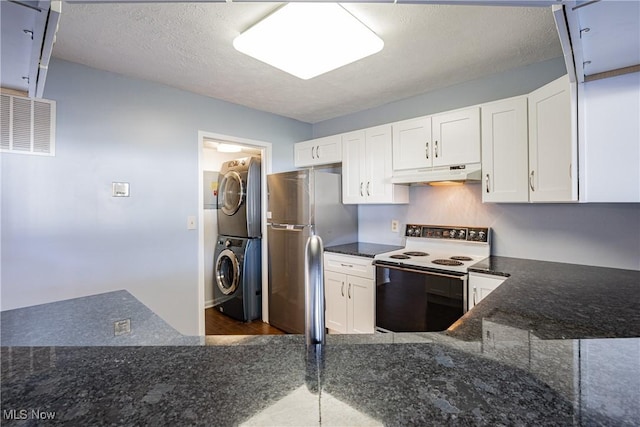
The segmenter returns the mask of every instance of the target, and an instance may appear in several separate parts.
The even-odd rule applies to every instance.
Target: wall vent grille
[[[51,156],[55,155],[55,101],[28,98],[5,94],[1,94],[0,111],[0,151],[4,152]]]

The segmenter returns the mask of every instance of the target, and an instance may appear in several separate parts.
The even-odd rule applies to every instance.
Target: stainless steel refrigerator
[[[335,245],[356,242],[358,237],[357,205],[342,205],[341,175],[310,169],[267,175],[268,197],[267,226],[269,274],[268,302],[269,308],[269,324],[289,333],[304,333],[304,309],[305,245],[312,233],[320,236],[325,247]]]

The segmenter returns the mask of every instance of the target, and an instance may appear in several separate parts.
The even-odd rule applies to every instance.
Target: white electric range
[[[403,249],[376,255],[373,260],[377,270],[376,297],[376,330],[387,332],[420,332],[445,330],[467,311],[468,294],[467,273],[470,266],[490,256],[490,227],[472,227],[408,224],[405,231],[406,243]]]

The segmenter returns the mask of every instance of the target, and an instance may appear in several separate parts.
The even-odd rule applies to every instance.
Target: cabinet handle
[[[351,291],[350,293],[351,287],[351,283],[349,283],[348,290],[348,298],[351,299]]]
[[[343,298],[344,296],[344,282],[342,282],[341,289],[341,294]]]
[[[426,159],[429,159],[429,142],[426,142],[426,151],[425,149],[426,155]]]
[[[353,268],[353,265],[349,264],[340,263],[342,264],[339,264],[343,267]]]
[[[489,183],[490,179],[489,174],[486,174],[485,182],[486,184],[486,193],[489,193],[490,191],[489,187]]]
[[[370,196],[370,182],[371,181],[367,182],[366,191],[367,192],[367,196]]]
[[[473,305],[475,306],[477,304],[476,300],[477,290],[477,289],[474,285],[473,292]]]
[[[435,157],[438,158],[438,142],[436,139],[435,144]]]
[[[529,183],[531,191],[535,191],[534,184],[533,186],[534,175],[534,171],[531,171],[530,174],[529,179]]]
[[[316,146],[316,158],[320,159],[318,158],[320,158],[319,153],[319,146]]]
[[[361,197],[364,197],[363,190],[363,182],[361,182],[360,185],[360,193]]]
[[[315,159],[316,158],[314,154],[314,149],[317,147],[312,147],[311,151],[312,159]]]

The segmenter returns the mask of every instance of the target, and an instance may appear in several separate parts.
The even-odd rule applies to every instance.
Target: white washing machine
[[[261,266],[261,238],[242,238],[231,236],[218,236],[214,257],[214,307],[221,312],[237,320],[245,322],[261,318],[261,307],[262,303],[261,292],[262,273]]]
[[[223,164],[219,175],[217,208],[218,230],[218,235],[252,238],[261,238],[261,167],[260,158],[254,157],[246,157],[239,159],[228,161]]]

